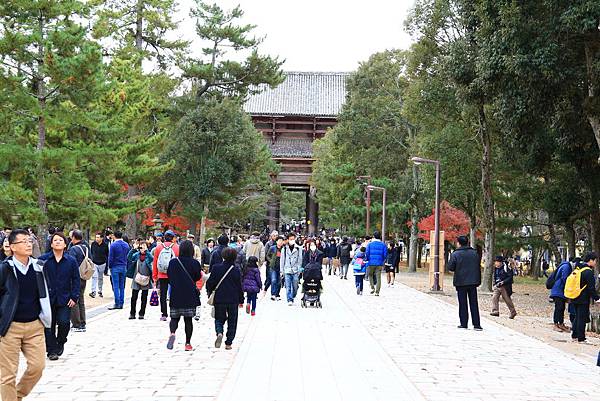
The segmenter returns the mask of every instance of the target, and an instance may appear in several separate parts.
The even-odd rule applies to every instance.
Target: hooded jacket
[[[282,273],[287,274],[295,274],[299,273],[303,271],[302,262],[303,264],[303,251],[302,247],[296,244],[291,250],[289,245],[285,245],[282,249],[280,261],[280,266]]]
[[[253,256],[258,259],[258,266],[261,266],[265,260],[265,247],[257,236],[252,236],[244,245],[243,250],[247,258]]]
[[[246,272],[243,277],[243,283],[242,285],[243,291],[250,293],[259,293],[262,287],[262,282],[259,270],[257,266],[247,266]]]
[[[550,293],[550,297],[557,297],[563,299],[567,299],[564,295],[564,291],[567,277],[571,274],[572,270],[571,262],[565,261],[559,265],[558,269],[556,273],[556,279]]]
[[[0,263],[0,337],[5,336],[11,325],[17,308],[19,297],[19,286],[14,263],[11,256]],[[50,300],[47,282],[47,278],[42,265],[39,265],[36,259],[29,257],[29,268],[35,270],[40,300],[41,311],[39,317],[45,328],[50,328],[52,318]]]

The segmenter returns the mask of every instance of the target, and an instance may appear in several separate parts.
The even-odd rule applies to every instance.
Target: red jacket
[[[165,244],[161,243],[158,244],[153,251],[153,281],[155,282],[159,279],[164,279],[168,278],[168,274],[159,272],[157,267],[158,257],[162,249],[164,249],[164,245],[170,246],[172,242],[166,242]],[[177,258],[179,255],[179,246],[175,243],[172,248],[175,255]]]

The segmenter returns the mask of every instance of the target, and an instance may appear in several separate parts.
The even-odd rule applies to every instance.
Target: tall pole
[[[435,232],[434,237],[434,251],[433,255],[434,259],[434,282],[432,290],[435,291],[440,291],[439,274],[440,271],[439,266],[439,251],[440,243],[439,245],[440,235],[440,179],[441,171],[439,162],[435,162],[435,170],[436,174],[435,179],[435,219],[434,228]]]
[[[383,193],[383,198],[382,217],[382,241],[385,242],[386,224],[386,189],[382,187]]]
[[[370,217],[371,197],[371,191],[370,191],[367,186],[367,190],[366,211],[366,236],[370,235]],[[371,184],[371,176],[367,176],[368,181],[367,182],[369,187]]]

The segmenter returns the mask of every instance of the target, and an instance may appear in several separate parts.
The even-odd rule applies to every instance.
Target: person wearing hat
[[[512,293],[513,275],[513,270],[508,267],[508,265],[505,261],[504,257],[500,256],[496,256],[494,264],[495,266],[493,277],[493,288],[492,309],[491,316],[499,316],[499,298],[502,297],[510,312],[509,318],[512,319],[517,315],[514,305],[511,298]]]
[[[195,236],[192,234],[188,234],[187,239],[192,242],[192,243],[194,247],[194,259],[199,260],[197,261],[201,262],[202,254],[202,252],[199,246],[194,242],[195,240]]]

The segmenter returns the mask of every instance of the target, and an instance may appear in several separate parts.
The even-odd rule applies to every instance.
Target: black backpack
[[[351,245],[349,244],[342,244],[340,247],[340,257],[350,257],[351,249]]]

